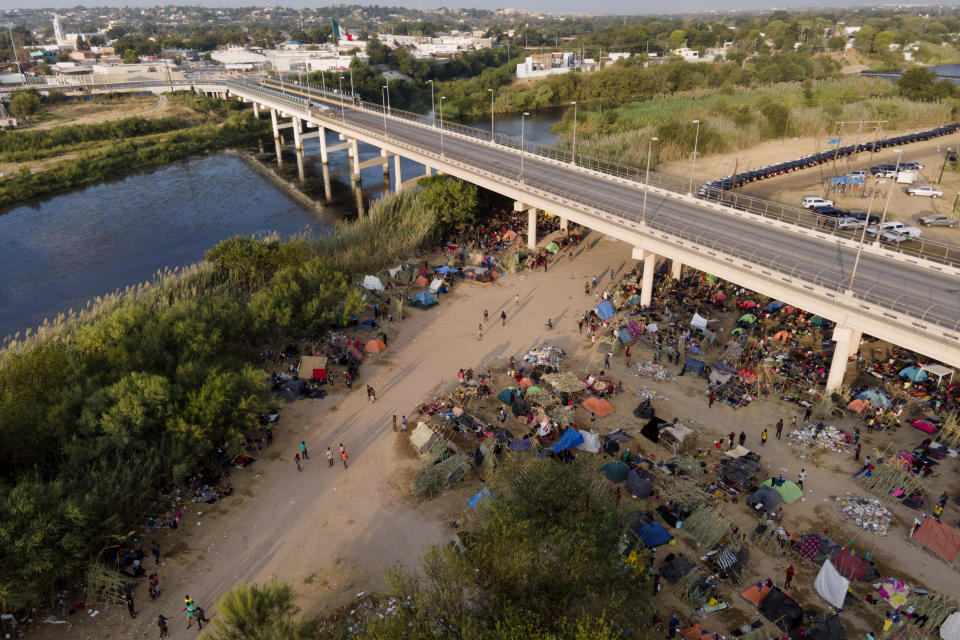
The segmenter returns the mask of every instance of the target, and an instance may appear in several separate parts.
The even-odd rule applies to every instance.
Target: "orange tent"
[[[851,410],[861,414],[871,407],[869,400],[863,399],[855,399],[848,403],[847,408]]]
[[[429,282],[423,275],[420,275],[416,278],[415,283],[420,286],[426,286],[430,283]]]
[[[790,335],[786,330],[782,330],[773,335],[773,339],[783,342],[785,342],[790,339]]]
[[[741,596],[758,607],[770,592],[771,588],[764,583],[753,585],[740,594]]]
[[[368,352],[379,353],[386,348],[386,344],[382,341],[378,339],[373,339],[375,340],[371,340],[365,345],[364,350]]]
[[[949,526],[937,521],[932,517],[928,516],[917,530],[913,533],[913,539],[918,541],[925,547],[934,553],[947,563],[952,563],[960,552],[960,533]]]
[[[517,239],[517,235],[513,230],[508,230],[502,236],[504,240],[512,243]]]
[[[681,631],[681,635],[687,640],[713,640],[713,636],[709,633],[699,624],[696,624]]]
[[[519,382],[520,388],[525,391],[529,387],[534,385],[534,382],[529,377],[523,377]]]
[[[602,418],[607,415],[614,412],[614,408],[609,402],[604,399],[593,396],[586,399],[580,406]]]

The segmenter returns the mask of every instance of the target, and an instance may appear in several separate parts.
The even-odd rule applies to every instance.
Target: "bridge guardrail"
[[[806,261],[785,265],[779,256],[762,256],[759,249],[748,253],[735,248],[735,243],[715,233],[682,225],[678,227],[673,225],[669,228],[656,228],[659,233],[706,247],[724,255],[746,261],[778,274],[823,288],[839,299],[848,296],[846,279],[825,274],[826,269],[815,269]],[[474,157],[468,163],[457,160],[448,154],[441,156],[418,145],[413,141],[407,141],[394,135],[388,139],[397,145],[459,165],[468,170],[480,168],[483,172],[518,183],[525,188],[533,188],[551,197],[573,202],[585,208],[635,223],[642,223],[635,213],[625,211],[616,204],[607,200],[600,194],[588,199],[574,192],[558,190],[555,185],[526,177],[522,180],[504,171],[502,166],[480,160]],[[873,304],[906,317],[937,325],[943,329],[960,334],[960,310],[936,303],[920,310],[910,305],[906,294],[891,297],[880,292],[888,290],[889,284],[878,280],[870,281],[862,276],[857,278],[857,283],[868,288],[852,294],[852,298],[866,304]],[[350,127],[373,136],[383,135],[382,130],[370,128],[352,121]],[[319,110],[313,115],[336,122],[341,120]],[[381,106],[372,104],[370,110],[384,112]],[[410,113],[421,123],[425,117]]]

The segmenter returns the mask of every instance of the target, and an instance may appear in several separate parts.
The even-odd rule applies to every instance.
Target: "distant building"
[[[518,78],[544,77],[550,75],[567,73],[578,67],[577,60],[574,53],[570,52],[535,54],[527,57],[523,63],[517,64],[516,73]]]
[[[242,47],[229,47],[228,49],[215,51],[211,53],[211,59],[225,65],[228,69],[239,70],[253,70],[258,68],[266,62],[267,58],[263,55],[248,50]]]
[[[688,61],[699,61],[700,59],[699,51],[684,47],[683,48],[673,49],[670,54]]]

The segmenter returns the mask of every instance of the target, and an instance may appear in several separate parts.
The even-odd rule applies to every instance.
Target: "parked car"
[[[845,217],[830,221],[837,230],[854,230],[865,226],[865,222],[856,218],[850,217]]]
[[[924,226],[940,226],[953,228],[958,226],[958,220],[951,218],[945,214],[928,214],[917,219],[918,223]]]
[[[915,239],[917,237],[907,233],[892,231],[887,231],[882,233],[879,240],[883,243],[897,244]]]
[[[924,185],[922,186],[910,187],[907,189],[907,193],[912,196],[925,196],[933,198],[944,196],[942,191],[928,185]]]
[[[917,170],[925,168],[925,165],[922,163],[914,161],[910,161],[908,162],[904,162],[899,165],[905,169],[910,169]]]
[[[880,216],[876,214],[869,214],[869,220],[867,220],[868,214],[866,211],[858,210],[852,210],[847,213],[847,216],[858,220],[870,225],[876,225],[880,220]]]
[[[847,212],[846,210],[841,209],[831,206],[820,206],[813,208],[812,212],[818,216],[837,218],[846,216]]]
[[[905,225],[904,223],[896,221],[888,221],[883,223],[881,231],[885,233],[893,232],[910,236],[911,237],[919,237],[922,233],[920,229],[916,227]],[[866,231],[866,234],[871,237],[876,237],[878,232],[878,225],[870,226]]]
[[[848,175],[853,178],[866,178],[869,173],[865,170],[858,170],[856,171],[851,171]]]
[[[801,205],[805,208],[811,209],[818,207],[832,207],[835,203],[831,200],[815,196],[807,196],[802,199]]]

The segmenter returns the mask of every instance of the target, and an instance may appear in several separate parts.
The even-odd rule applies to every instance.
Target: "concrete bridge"
[[[315,136],[319,140],[321,161],[326,167],[330,153],[346,150],[349,154],[352,180],[359,186],[361,168],[381,164],[386,175],[393,158],[394,183],[399,190],[435,171],[463,179],[513,199],[516,210],[529,212],[528,248],[536,246],[536,210],[544,210],[560,217],[562,229],[570,220],[633,245],[633,258],[643,262],[641,299],[644,305],[651,301],[655,268],[659,260],[669,260],[675,276],[685,264],[834,321],[836,348],[827,382],[829,392],[840,387],[849,357],[857,352],[863,332],[955,367],[960,367],[960,267],[935,259],[907,254],[848,236],[833,235],[786,221],[783,216],[766,217],[693,197],[694,187],[677,189],[660,181],[657,186],[636,175],[583,166],[542,147],[532,151],[521,141],[375,105],[363,104],[347,96],[294,86],[272,88],[253,82],[219,79],[193,83],[194,89],[251,103],[257,116],[269,112],[279,152],[280,131],[290,129],[301,161],[304,140]],[[404,181],[400,173],[401,156],[424,165],[426,173]],[[357,147],[360,142],[381,148],[381,156],[361,163]],[[327,145],[326,130],[339,133],[342,144]]]

